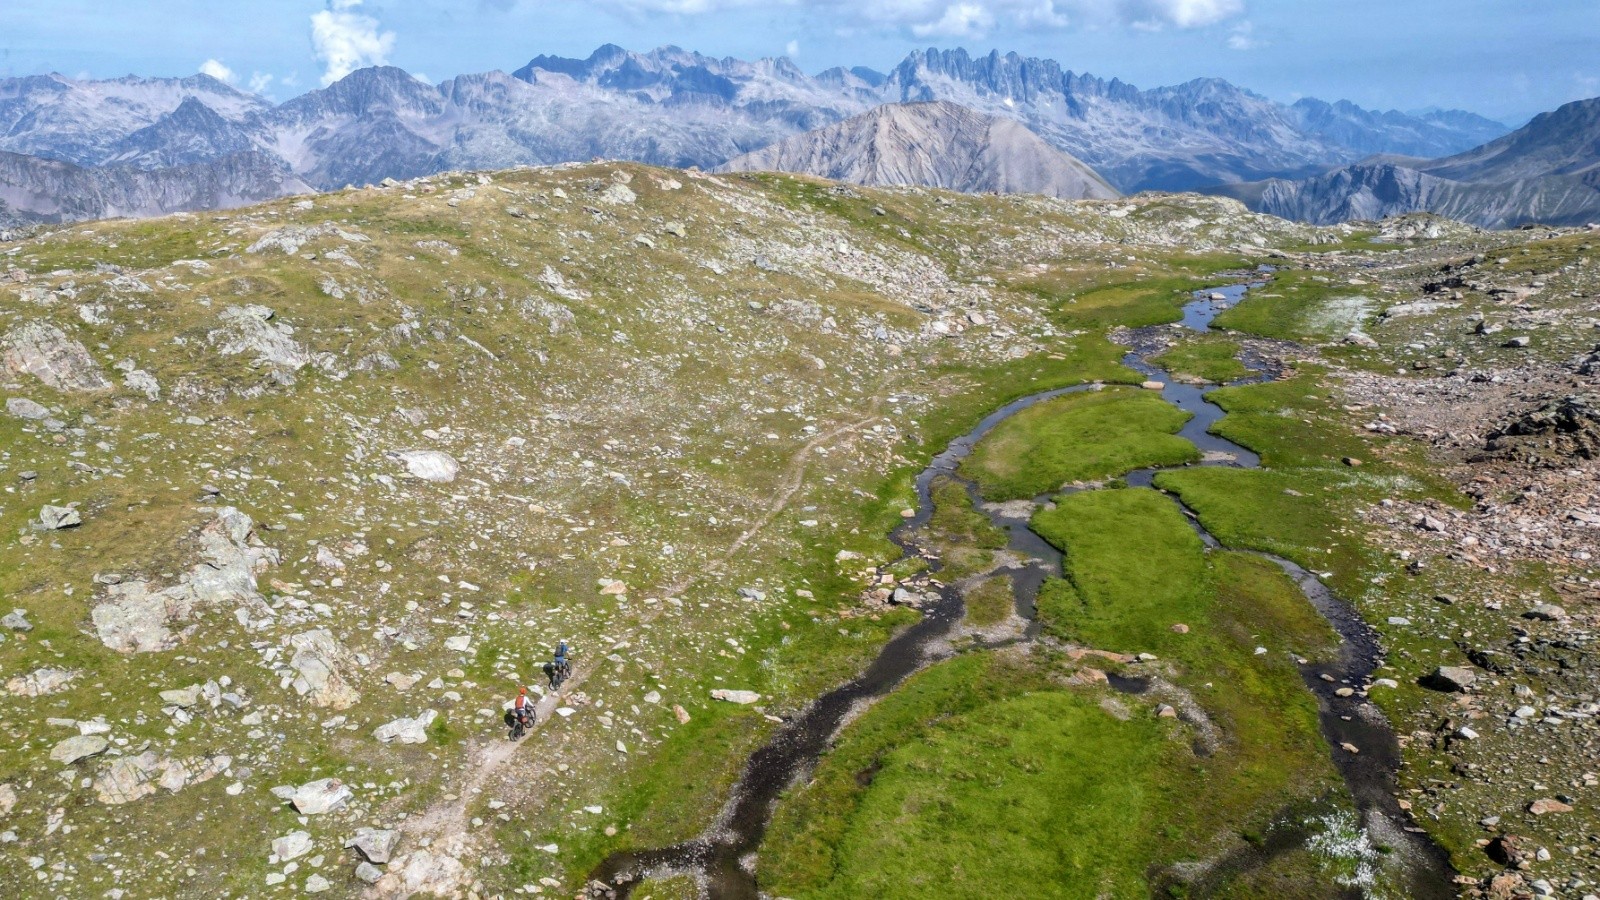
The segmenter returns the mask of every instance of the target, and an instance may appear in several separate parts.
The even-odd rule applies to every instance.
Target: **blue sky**
[[[1462,107],[1517,124],[1531,114],[1600,92],[1600,7],[1598,0],[601,0],[589,3],[507,0],[5,0],[0,5],[0,76],[59,72],[69,75],[182,75],[206,68],[281,101],[356,66],[385,61],[435,80],[467,72],[516,68],[538,53],[584,56],[604,42],[642,50],[668,43],[718,56],[791,56],[809,72],[841,64],[890,68],[914,47],[963,47],[978,54],[995,48],[1056,59],[1069,68],[1149,87],[1216,75],[1285,102],[1309,95],[1380,108]]]

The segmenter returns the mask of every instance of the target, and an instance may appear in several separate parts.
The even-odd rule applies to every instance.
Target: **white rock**
[[[303,785],[296,789],[289,799],[298,811],[305,815],[318,815],[340,808],[352,798],[352,792],[342,781],[332,778],[323,778]]]
[[[82,521],[80,514],[75,508],[50,505],[44,505],[40,511],[39,518],[41,525],[47,530],[58,530],[81,525]]]
[[[712,699],[743,705],[759,702],[762,696],[758,693],[747,690],[716,689],[711,692]]]
[[[403,744],[418,744],[427,742],[427,730],[438,716],[437,710],[428,709],[415,718],[399,718],[378,727],[374,732],[374,737],[379,741],[385,743],[393,741]]]
[[[442,483],[454,482],[460,471],[460,466],[457,460],[448,454],[440,451],[426,450],[395,451],[390,455],[403,464],[412,476],[429,482]]]
[[[280,862],[286,862],[297,858],[309,852],[313,846],[312,836],[307,832],[302,830],[293,832],[273,840],[272,849]]]

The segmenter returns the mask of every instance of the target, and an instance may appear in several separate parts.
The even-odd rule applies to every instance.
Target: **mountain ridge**
[[[1466,152],[1431,160],[1397,159],[1379,156],[1303,179],[1269,181],[1218,188],[1213,192],[1241,199],[1260,212],[1324,225],[1356,219],[1376,219],[1413,212],[1431,212],[1485,227],[1504,228],[1526,224],[1583,225],[1600,219],[1600,98],[1576,101],[1536,117],[1520,129]]]
[[[969,193],[1034,193],[1066,199],[1113,199],[1121,195],[1089,166],[1048,144],[1016,120],[986,115],[946,100],[915,103],[881,105],[858,116],[777,143],[729,161],[717,171],[778,171],[800,173],[866,186],[913,185],[944,188]]]
[[[677,167],[711,168],[788,138],[850,118],[885,103],[943,100],[1020,122],[1053,146],[1092,167],[1120,190],[1193,190],[1209,184],[1307,176],[1369,156],[1373,148],[1416,154],[1417,144],[1461,150],[1472,146],[1462,128],[1332,103],[1329,126],[1316,133],[1291,108],[1214,77],[1144,91],[1128,82],[1072,72],[1056,61],[995,51],[976,57],[963,50],[916,49],[889,72],[840,67],[809,76],[787,58],[717,58],[671,45],[640,53],[607,43],[583,59],[539,54],[510,73],[493,70],[429,84],[396,67],[370,67],[276,105],[201,74],[179,79],[77,81],[57,75],[0,80],[0,150],[88,167],[167,169],[250,151],[274,156],[299,179],[320,190],[456,169],[490,169],[607,157]]]

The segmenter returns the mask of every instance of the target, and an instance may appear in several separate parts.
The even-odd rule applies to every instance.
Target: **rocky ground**
[[[1044,378],[1108,378],[1121,352],[1101,334],[1062,324],[1036,282],[1057,275],[1079,284],[1133,279],[1200,252],[1221,265],[1294,262],[1393,287],[1384,297],[1441,306],[1368,324],[1364,343],[1331,342],[1295,352],[1334,365],[1351,422],[1422,441],[1477,503],[1443,509],[1375,506],[1365,526],[1409,554],[1399,565],[1451,558],[1539,582],[1438,605],[1441,628],[1479,631],[1459,610],[1503,604],[1500,644],[1471,643],[1480,685],[1397,709],[1418,732],[1469,719],[1483,741],[1444,736],[1410,743],[1419,772],[1431,759],[1467,772],[1444,779],[1529,781],[1518,810],[1461,802],[1440,813],[1441,829],[1499,814],[1509,824],[1531,802],[1571,805],[1510,828],[1470,825],[1485,841],[1514,833],[1528,883],[1600,882],[1588,869],[1589,780],[1583,778],[1593,692],[1593,349],[1596,310],[1584,235],[1488,234],[1416,221],[1391,224],[1382,248],[1354,229],[1316,229],[1249,214],[1230,200],[1145,196],[1084,204],[600,165],[463,174],[280,202],[223,215],[90,224],[0,242],[0,880],[11,896],[392,896],[572,893],[607,850],[661,845],[698,833],[715,814],[745,754],[785,715],[851,673],[900,619],[858,600],[873,562],[897,555],[883,538],[907,504],[907,474],[970,421]],[[541,727],[520,745],[505,742],[501,716],[519,684],[540,694]],[[539,667],[559,637],[577,648],[577,674],[560,697],[545,688]],[[1488,252],[1460,288],[1445,269]],[[1531,619],[1522,592],[1563,609]],[[1467,867],[1475,879],[1500,868],[1489,855]]]

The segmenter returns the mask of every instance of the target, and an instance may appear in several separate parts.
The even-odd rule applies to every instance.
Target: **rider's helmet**
[[[519,690],[519,695],[525,696],[528,694],[528,690],[526,686],[522,686]]]

